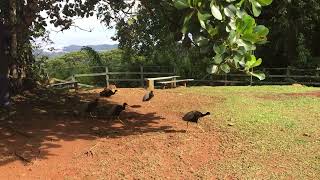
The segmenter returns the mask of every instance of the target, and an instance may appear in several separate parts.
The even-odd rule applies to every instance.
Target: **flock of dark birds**
[[[190,122],[199,124],[198,123],[198,122],[200,118],[205,116],[210,115],[210,112],[202,113],[199,111],[194,110],[187,113],[181,119],[187,122],[187,129],[188,127],[188,123]],[[121,104],[123,105],[115,105],[112,110],[111,114],[112,118],[116,118],[123,124],[124,124],[122,120],[120,118],[120,113],[125,110],[127,106],[130,106],[126,103]],[[91,117],[95,117],[92,114],[97,108],[99,104],[99,98],[96,98],[95,100],[88,103],[85,111],[90,114]],[[113,90],[107,87],[102,91],[100,93],[100,97],[110,97],[116,94],[117,90],[111,91]],[[143,97],[142,102],[149,101],[154,97],[154,95],[153,91],[148,91]],[[198,126],[198,127],[202,130],[202,128]]]

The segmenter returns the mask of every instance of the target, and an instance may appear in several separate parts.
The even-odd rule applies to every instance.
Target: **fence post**
[[[72,82],[75,82],[76,80],[75,76],[76,75],[72,74],[71,79]]]
[[[140,65],[140,79],[142,89],[144,86],[144,73],[143,75],[144,72],[143,65]]]
[[[224,81],[225,81],[224,85],[227,86],[227,73],[225,73],[225,77]]]
[[[254,75],[250,74],[250,86],[252,86],[253,82],[253,76]],[[253,73],[253,69],[252,67],[252,71]]]
[[[287,67],[286,72],[287,79],[290,75],[290,67]]]
[[[105,76],[106,81],[106,85],[108,88],[110,84],[109,83],[109,71],[107,65],[105,68],[106,78]]]
[[[174,71],[174,76],[177,76],[176,75],[176,66],[174,66],[173,73]],[[177,83],[175,82],[171,85],[175,88],[177,85]],[[173,80],[174,81],[176,81],[176,77],[174,77]]]

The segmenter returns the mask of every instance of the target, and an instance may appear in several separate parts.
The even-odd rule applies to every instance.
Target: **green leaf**
[[[242,0],[235,5],[240,8],[244,2],[246,0]]]
[[[236,44],[237,42],[238,46],[240,46],[244,47],[246,51],[252,51],[256,49],[256,46],[253,44],[249,42],[245,41],[241,39],[237,39]]]
[[[220,67],[220,68],[223,72],[228,73],[230,72],[230,68],[228,64],[222,64]]]
[[[197,7],[201,6],[201,0],[193,0],[192,5],[194,6],[192,7]],[[191,3],[190,2],[190,4],[191,4]]]
[[[207,72],[210,74],[213,74],[218,72],[218,66],[216,65],[212,65],[207,68]]]
[[[232,18],[228,24],[232,30],[236,30],[236,21],[233,19]]]
[[[247,14],[243,11],[238,9],[237,8],[236,14],[238,18],[241,18]]]
[[[207,13],[203,14],[199,11],[198,12],[198,17],[200,24],[202,28],[206,29],[206,22],[211,16],[212,15]]]
[[[261,13],[261,6],[257,1],[253,0],[251,0],[253,13],[255,17],[258,17]]]
[[[216,64],[220,64],[223,60],[222,56],[220,55],[222,54],[217,54],[214,58],[214,63]]]
[[[236,54],[233,59],[234,61],[235,66],[238,67],[238,65],[241,65],[243,68],[245,66],[244,59],[245,59],[244,56],[240,55],[241,54]]]
[[[250,55],[248,58],[250,59],[246,62],[246,69],[248,70],[250,69],[258,66],[261,65],[262,61],[262,60],[260,57],[257,61],[256,58],[254,55]]]
[[[220,11],[218,6],[216,5],[214,0],[212,0],[210,4],[211,12],[214,17],[219,20],[222,20],[222,15]]]
[[[256,57],[253,55],[249,55],[251,56],[247,56],[247,61],[245,65],[247,70],[251,69],[253,66],[253,65],[256,61]]]
[[[252,69],[254,67],[260,66],[262,62],[262,59],[260,58],[252,65]]]
[[[228,40],[230,44],[234,44],[236,42],[237,38],[237,36],[235,35],[237,35],[235,31],[233,30],[229,33]]]
[[[237,11],[236,7],[232,4],[228,5],[228,6],[224,8],[224,14],[229,17],[232,18],[234,17]]]
[[[262,25],[259,25],[255,27],[253,31],[255,33],[260,36],[267,36],[269,32],[269,29]]]
[[[188,32],[190,24],[190,20],[192,17],[194,13],[194,11],[191,11],[186,17],[185,15],[183,27],[181,32],[184,34],[186,34]]]
[[[198,11],[198,18],[201,20],[205,21],[209,19],[212,15],[208,13],[200,13],[200,11]]]
[[[253,29],[256,25],[254,18],[253,18],[249,15],[245,14],[242,18],[238,18],[236,22],[237,32],[237,33],[241,34],[248,33],[252,33],[253,31]]]
[[[130,26],[135,23],[135,19],[133,18],[129,18],[127,22],[128,25]]]
[[[213,48],[215,53],[220,55],[224,53],[225,53],[226,49],[226,47],[222,44],[218,46],[217,47],[215,44]]]
[[[258,4],[261,4],[261,6],[267,6],[271,4],[272,2],[272,0],[256,0],[260,3]]]
[[[203,36],[197,36],[193,38],[196,44],[200,47],[206,46],[208,43],[209,41],[210,40]]]
[[[259,39],[260,38],[256,35],[258,34],[249,33],[251,34],[247,33],[249,34],[245,34],[241,36],[242,39],[246,41],[248,41],[252,43],[256,43]]]
[[[260,71],[255,71],[257,72],[248,72],[248,74],[258,78],[260,80],[264,80],[266,76],[265,75],[264,73]]]
[[[188,0],[174,0],[174,6],[178,9],[182,9],[189,8],[190,7],[188,3]]]
[[[211,37],[212,37],[218,34],[218,30],[217,27],[213,27],[209,24],[207,24],[207,30]]]

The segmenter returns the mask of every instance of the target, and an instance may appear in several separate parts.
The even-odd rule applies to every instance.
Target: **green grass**
[[[190,93],[216,97],[219,103],[213,102],[205,107],[199,107],[199,109],[214,112],[211,117],[212,121],[203,123],[207,130],[213,127],[220,133],[221,141],[221,145],[220,150],[222,158],[219,162],[210,162],[207,166],[218,170],[220,178],[226,175],[232,175],[241,179],[250,179],[254,178],[263,179],[315,179],[320,177],[320,97],[308,96],[292,96],[287,93],[304,93],[314,91],[320,91],[320,88],[285,86],[255,86],[251,87],[195,87],[184,89],[178,89],[172,90],[181,93]],[[229,123],[235,124],[232,126],[228,126]],[[209,171],[211,168],[204,168]]]

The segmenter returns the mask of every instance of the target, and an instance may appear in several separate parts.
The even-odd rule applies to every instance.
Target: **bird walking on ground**
[[[144,95],[143,100],[143,101],[147,101],[152,100],[150,99],[154,97],[154,95],[153,91],[149,91],[151,92],[148,92]]]
[[[207,112],[204,114],[198,111],[191,111],[187,113],[186,113],[182,119],[185,121],[187,121],[187,127],[188,129],[188,124],[189,122],[196,123],[197,123],[197,125],[203,132],[203,129],[202,128],[198,126],[198,122],[200,118],[211,114],[209,113],[211,112]]]
[[[123,105],[116,105],[113,110],[111,114],[113,118],[114,117],[115,117],[123,124],[124,124],[122,120],[120,118],[120,114],[124,109],[125,111],[126,106],[128,106],[128,105],[127,103],[123,103]]]
[[[117,90],[113,91],[111,89],[107,88],[104,89],[104,90],[100,92],[100,96],[103,97],[109,97],[113,95],[117,92]]]
[[[86,110],[87,113],[90,113],[90,116],[93,117],[92,113],[97,107],[99,103],[99,99],[97,97],[95,100],[90,102],[91,103],[88,103]]]

